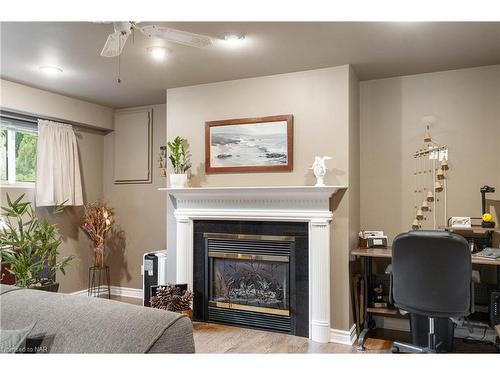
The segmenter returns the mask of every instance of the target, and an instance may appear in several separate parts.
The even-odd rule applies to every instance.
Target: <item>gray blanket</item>
[[[0,327],[5,330],[20,329],[36,323],[29,337],[42,337],[43,340],[39,346],[41,352],[62,353],[144,353],[148,352],[179,353],[194,353],[194,344],[191,321],[187,317],[171,312],[97,298],[16,288],[11,286],[0,285]]]

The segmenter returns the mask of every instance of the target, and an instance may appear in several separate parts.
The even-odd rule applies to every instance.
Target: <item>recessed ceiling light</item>
[[[63,72],[62,68],[55,66],[40,66],[39,68],[44,74],[53,76],[56,75],[60,74]]]
[[[224,35],[224,41],[225,41],[231,44],[236,44],[244,40],[244,35],[235,33],[228,33]]]
[[[148,47],[148,52],[150,52],[152,57],[156,60],[160,61],[164,59],[165,58],[167,54],[167,50],[163,47],[150,47],[149,49]]]

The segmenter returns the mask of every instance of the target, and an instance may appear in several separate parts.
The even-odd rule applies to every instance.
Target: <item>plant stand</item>
[[[107,292],[107,298],[110,299],[110,281],[109,266],[104,266],[102,267],[89,267],[89,275],[88,292],[88,296],[95,297],[100,297],[100,295]],[[102,283],[105,282],[105,284]]]

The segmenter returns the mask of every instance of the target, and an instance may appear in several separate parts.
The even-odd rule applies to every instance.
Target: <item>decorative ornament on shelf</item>
[[[315,185],[316,187],[320,187],[325,186],[324,181],[324,176],[326,175],[327,169],[325,162],[327,160],[331,160],[332,158],[328,156],[324,156],[322,157],[316,156],[313,164],[311,168],[309,169],[312,169],[317,180],[316,184]]]
[[[424,200],[423,201],[421,206],[421,210],[424,211],[428,211],[429,209],[429,207],[427,199],[426,199]]]
[[[444,170],[440,167],[439,167],[436,174],[437,179],[439,179],[440,180],[445,178]]]
[[[412,229],[417,230],[422,227],[422,220],[426,220],[426,214],[432,214],[432,228],[436,229],[440,220],[446,226],[447,212],[447,177],[445,171],[449,170],[448,159],[448,146],[434,142],[430,133],[430,127],[437,119],[433,116],[427,116],[422,119],[426,124],[423,139],[423,145],[413,154],[414,162],[414,198],[416,213],[412,223]],[[441,206],[441,194],[444,202]]]
[[[412,229],[416,230],[420,229],[421,225],[419,220],[418,219],[414,219],[412,225]]]
[[[429,202],[433,202],[434,200],[434,195],[432,191],[428,191],[426,199]]]
[[[158,158],[158,167],[160,170],[160,176],[162,177],[166,177],[167,174],[166,169],[167,150],[167,146],[161,146],[160,148],[160,152]]]
[[[87,204],[84,207],[85,211],[83,221],[82,229],[87,235],[92,242],[94,253],[94,267],[99,268],[104,267],[104,243],[107,232],[111,229],[115,222],[114,211],[112,208],[108,207],[106,203],[102,200],[98,200],[93,203]]]
[[[170,152],[168,158],[171,162],[174,173],[170,174],[170,188],[183,188],[187,187],[187,183],[188,177],[187,173],[191,167],[189,160],[190,156],[189,151],[187,151],[187,141],[178,135],[174,140],[168,142],[167,145]],[[165,169],[165,166],[162,168]],[[166,174],[166,170],[164,173]],[[166,148],[165,151],[166,154]]]

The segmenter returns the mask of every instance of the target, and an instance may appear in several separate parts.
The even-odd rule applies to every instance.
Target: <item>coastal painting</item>
[[[256,118],[211,121],[206,123],[206,173],[219,173],[269,171],[292,171],[293,159],[293,119],[292,115],[276,116]]]

